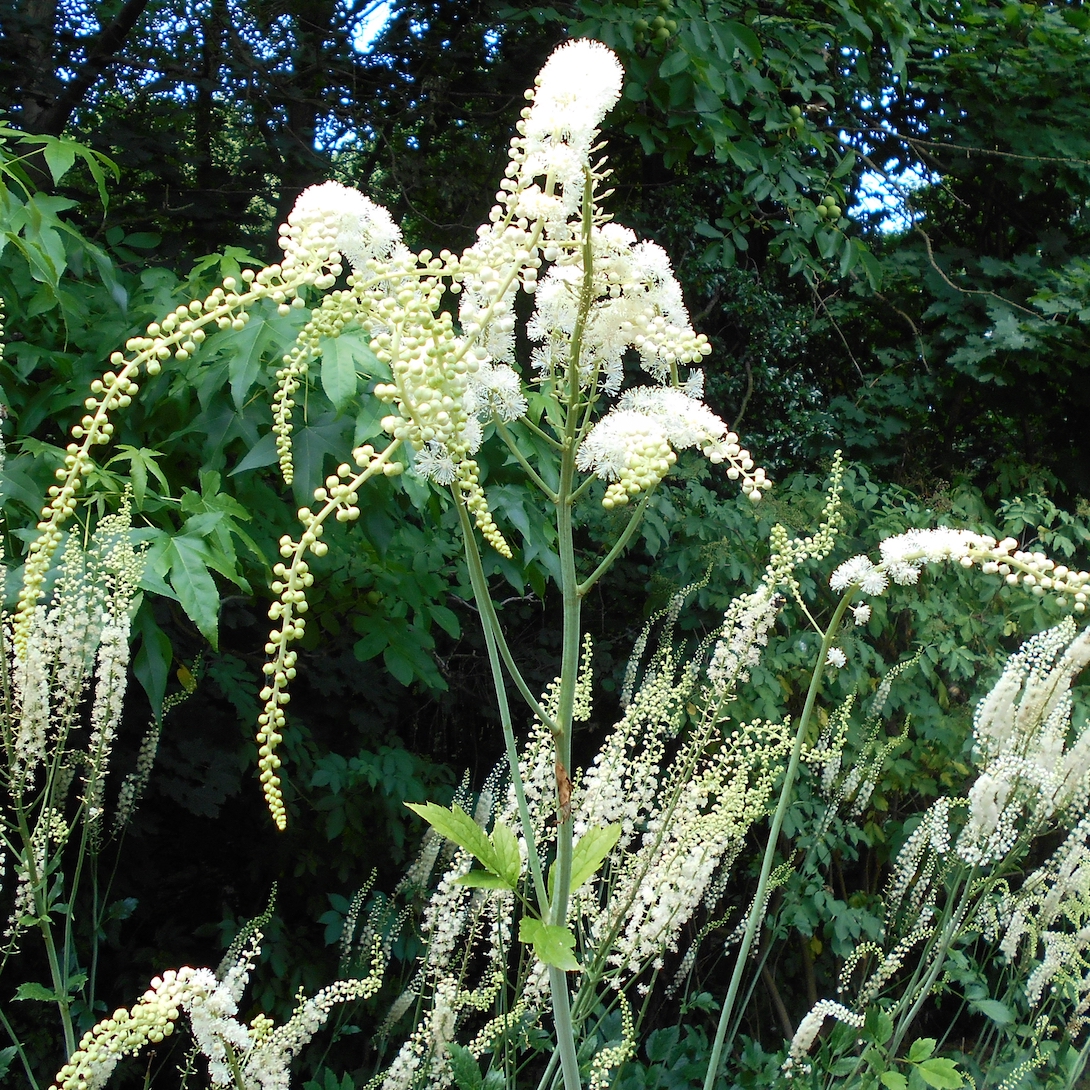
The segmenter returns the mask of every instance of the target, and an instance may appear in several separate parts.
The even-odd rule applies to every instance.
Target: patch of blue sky
[[[923,214],[912,206],[911,195],[920,189],[939,183],[939,177],[918,165],[908,167],[893,167],[887,174],[869,169],[862,174],[857,192],[858,203],[851,213],[856,219],[865,219],[883,233],[892,234],[906,232]]]

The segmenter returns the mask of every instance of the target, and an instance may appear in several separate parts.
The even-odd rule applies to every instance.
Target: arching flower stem
[[[632,513],[625,528],[608,553],[593,572],[578,587],[578,595],[583,598],[589,591],[606,573],[627,546],[641,521],[655,489],[645,491]]]
[[[540,910],[544,915],[548,910],[548,898],[519,767],[518,750],[515,740],[498,647],[506,651],[507,667],[526,698],[530,692],[510,658],[510,653],[495,616],[469,514],[464,505],[456,503],[465,545],[467,565],[475,598],[481,606],[481,617],[492,676],[498,704],[507,757],[524,837],[526,842],[528,863],[533,879]]]
[[[732,1021],[737,998],[751,948],[765,909],[764,903],[783,822],[792,799],[803,747],[809,728],[825,668],[827,654],[834,642],[844,616],[854,595],[850,590],[837,605],[818,650],[803,710],[795,736],[778,803],[771,822],[757,886],[744,933],[736,957],[735,965],[721,1011],[703,1086],[704,1090],[715,1090],[722,1064],[727,1033]]]
[[[516,442],[502,421],[498,416],[493,416],[493,423],[499,435],[530,479],[553,505],[558,502],[558,496],[546,483],[519,449]]]

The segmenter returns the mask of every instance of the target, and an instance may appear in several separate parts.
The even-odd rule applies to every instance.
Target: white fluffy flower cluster
[[[571,216],[578,212],[583,192],[585,172],[601,121],[620,98],[624,72],[614,53],[596,41],[579,40],[565,43],[553,52],[535,80],[535,89],[526,93],[531,104],[523,110],[516,137],[512,141],[512,167],[508,171],[512,191],[516,192],[515,212],[529,221],[545,220],[563,230]]]
[[[885,928],[888,934],[898,934],[897,920],[907,920],[913,925],[918,924],[922,913],[926,912],[929,899],[933,899],[932,881],[949,851],[950,843],[949,818],[949,800],[942,796],[928,809],[899,852],[883,898],[885,903]]]
[[[1009,537],[998,541],[993,537],[966,530],[934,528],[913,530],[884,540],[880,545],[881,561],[876,564],[863,554],[853,557],[841,564],[830,577],[830,587],[839,592],[855,586],[868,595],[880,595],[891,581],[900,585],[915,585],[925,564],[955,561],[965,568],[979,567],[985,574],[1002,576],[1009,586],[1022,585],[1035,595],[1054,594],[1059,605],[1070,604],[1075,612],[1084,612],[1087,604],[1090,573],[1070,569],[1043,554],[1019,549],[1017,540]]]
[[[755,468],[750,454],[739,446],[737,436],[709,409],[680,390],[667,387],[640,387],[626,392],[615,407],[594,426],[581,444],[577,457],[578,467],[610,483],[602,503],[607,508],[626,504],[630,498],[656,486],[676,460],[675,450],[697,446],[714,463],[728,462],[727,476],[733,479],[742,479],[743,492],[756,502],[771,483],[761,468]]]
[[[661,382],[671,382],[677,363],[695,364],[711,351],[706,337],[694,332],[666,252],[654,242],[640,241],[630,229],[611,223],[593,227],[590,234],[592,307],[585,318],[579,364],[580,380],[584,387],[593,381],[609,394],[618,391],[623,377],[622,357],[631,348],[640,354],[641,366]],[[560,249],[549,240],[544,251],[546,258],[557,261],[535,287],[535,311],[526,329],[531,339],[541,342],[534,361],[542,378],[548,377],[555,368],[566,369],[570,343],[582,311],[585,273],[582,248]]]
[[[1077,634],[1071,618],[1029,640],[1009,660],[1000,679],[979,706],[974,719],[975,759],[981,772],[969,795],[969,818],[956,844],[958,853],[966,862],[983,866],[1002,858],[1011,848],[1027,821],[1037,830],[1056,812],[1066,815],[1083,813],[1090,795],[1090,731],[1084,731],[1068,744],[1072,720],[1071,683],[1090,660],[1090,629]]]
[[[811,1066],[806,1058],[826,1018],[831,1017],[856,1029],[862,1029],[864,1022],[864,1015],[856,1013],[834,1001],[825,999],[818,1002],[807,1014],[800,1023],[790,1043],[788,1055],[781,1068],[787,1078],[792,1078],[796,1070],[803,1073],[809,1073]]]
[[[332,266],[339,265],[338,256],[346,257],[356,271],[364,269],[369,260],[387,260],[401,241],[401,232],[386,209],[376,204],[357,190],[332,180],[305,189],[296,201],[286,223],[281,225],[279,242],[285,256],[281,266],[285,270],[300,268],[316,270],[324,266],[329,267],[329,276],[335,278]],[[331,286],[333,279],[321,284],[316,286]]]
[[[725,613],[721,634],[714,647],[707,674],[713,693],[726,694],[736,683],[748,681],[750,668],[759,663],[763,648],[767,645],[770,631],[786,600],[766,582],[754,593],[736,598]]]
[[[301,999],[291,1020],[274,1030],[269,1019],[259,1014],[248,1027],[237,1020],[238,1007],[260,948],[261,935],[256,931],[236,962],[224,971],[221,979],[207,968],[170,970],[153,979],[148,990],[131,1010],[120,1009],[85,1033],[76,1052],[58,1074],[52,1090],[97,1090],[105,1085],[119,1060],[171,1035],[182,1010],[187,1014],[197,1047],[207,1060],[210,1083],[218,1087],[236,1086],[236,1067],[247,1090],[289,1090],[289,1062],[325,1023],[331,1010],[340,1003],[373,995],[380,988],[385,956],[380,941],[373,942],[371,971],[366,978],[338,981],[310,999]]]

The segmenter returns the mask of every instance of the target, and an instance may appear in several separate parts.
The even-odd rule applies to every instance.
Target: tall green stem
[[[499,708],[506,753],[519,812],[520,821],[527,847],[527,856],[540,909],[543,914],[548,911],[547,893],[519,767],[518,755],[503,676],[498,654],[492,614],[485,611],[484,604],[491,602],[471,522],[464,505],[457,503],[472,588],[482,614],[483,628],[495,692]]]
[[[773,816],[755,895],[721,1012],[703,1090],[714,1090],[722,1064],[725,1040],[751,947],[764,913],[764,906],[777,845],[784,818],[792,799],[804,742],[808,732],[828,653],[852,596],[850,591],[840,601],[824,634],[800,719],[776,809]]]
[[[67,1057],[72,1056],[76,1047],[76,1040],[71,1016],[68,993],[67,965],[61,963],[56,947],[45,894],[47,877],[38,873],[34,858],[34,843],[22,809],[18,813],[18,822],[23,842],[27,871],[27,881],[31,889],[35,915],[41,931],[48,962],[56,1001],[61,1021]]]

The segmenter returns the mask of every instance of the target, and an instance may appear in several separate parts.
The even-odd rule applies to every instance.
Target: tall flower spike
[[[564,43],[554,51],[535,80],[535,89],[526,93],[532,104],[524,112],[518,127],[521,139],[514,141],[520,188],[529,187],[540,176],[553,179],[563,187],[559,198],[535,188],[527,193],[518,211],[529,219],[537,219],[543,212],[551,220],[558,211],[563,219],[577,210],[582,195],[583,175],[602,120],[620,97],[624,72],[615,55],[602,44],[588,39]]]

